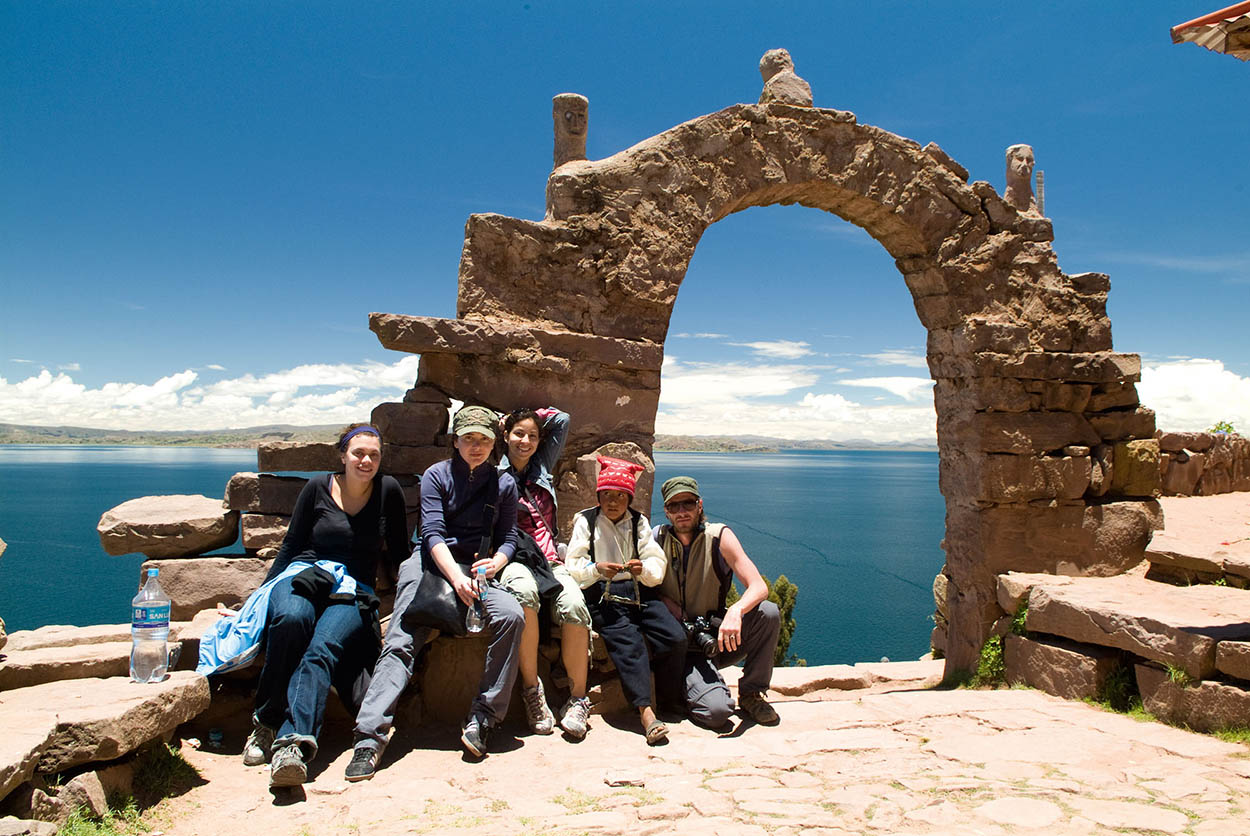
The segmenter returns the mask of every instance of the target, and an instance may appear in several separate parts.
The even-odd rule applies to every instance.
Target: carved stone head
[[[761,59],[759,67],[762,78],[766,82],[782,71],[794,71],[794,63],[787,49],[781,48],[767,51]]]
[[[555,168],[568,161],[586,159],[585,148],[588,129],[588,99],[582,95],[571,93],[562,93],[553,97],[554,161]]]
[[[1021,212],[1036,211],[1036,205],[1033,192],[1032,179],[1035,163],[1033,148],[1026,144],[1016,144],[1006,148],[1006,188],[1003,199]]]

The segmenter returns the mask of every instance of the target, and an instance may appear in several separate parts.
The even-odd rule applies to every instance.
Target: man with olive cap
[[[744,670],[739,682],[739,713],[763,725],[775,725],[780,719],[764,696],[770,684],[781,619],[777,605],[767,599],[768,586],[730,528],[722,524],[707,524],[697,481],[688,475],[667,479],[660,489],[669,523],[655,528],[654,537],[664,551],[669,564],[660,588],[662,599],[691,633],[685,671],[688,710],[693,721],[709,728],[723,728],[734,710],[734,702],[718,669],[745,660]],[[736,573],[746,589],[733,605],[726,608],[726,596]]]

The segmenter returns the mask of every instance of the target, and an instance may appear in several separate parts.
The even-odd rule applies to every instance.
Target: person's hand
[[[639,559],[633,559],[624,565],[624,566],[632,575],[636,577],[640,575],[643,570],[643,562]]]
[[[741,643],[742,615],[737,605],[730,607],[725,613],[718,634],[718,647],[721,652],[733,652],[737,650]]]
[[[507,562],[507,558],[499,554],[497,554],[490,558],[480,559],[472,564],[471,569],[475,577],[480,567],[486,568],[485,576],[488,580],[493,578],[500,572]]]
[[[606,579],[610,579],[624,569],[623,564],[606,562],[595,563],[597,571]]]
[[[453,581],[453,587],[459,599],[467,606],[472,606],[478,597],[475,581],[463,573],[459,573],[458,577]]]

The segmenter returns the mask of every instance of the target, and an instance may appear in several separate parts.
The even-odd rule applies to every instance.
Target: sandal
[[[665,723],[657,719],[650,724],[646,729],[645,734],[646,741],[649,746],[655,746],[667,741],[668,728]]]

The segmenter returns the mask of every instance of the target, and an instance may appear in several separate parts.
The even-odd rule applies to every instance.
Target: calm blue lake
[[[943,562],[944,504],[938,490],[936,452],[820,451],[767,454],[657,453],[657,482],[685,473],[699,479],[710,520],[729,523],[764,575],[784,574],[799,587],[797,629],[791,651],[811,664],[916,658],[927,651],[932,609],[931,582]],[[0,613],[10,631],[54,624],[124,623],[138,580],[142,556],[110,557],[101,550],[95,528],[101,513],[125,500],[152,494],[195,493],[218,497],[233,473],[255,469],[255,452],[244,449],[0,445],[0,536],[9,546],[0,561]],[[652,513],[653,522],[664,521],[658,495]]]

